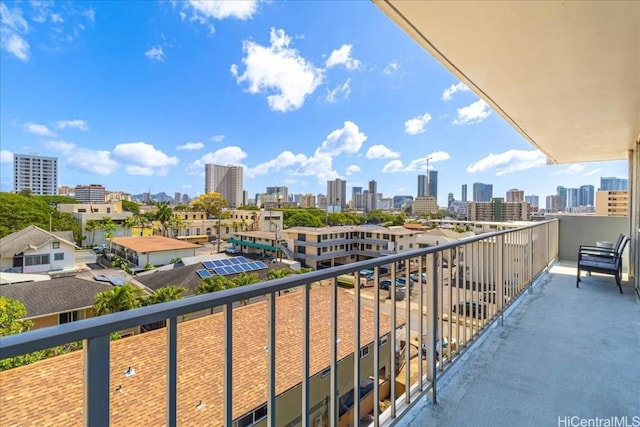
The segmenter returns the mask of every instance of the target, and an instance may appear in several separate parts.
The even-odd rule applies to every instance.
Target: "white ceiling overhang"
[[[373,0],[376,5],[425,49],[486,102],[511,125],[554,163],[567,163],[626,159],[640,137],[640,1],[419,1]]]

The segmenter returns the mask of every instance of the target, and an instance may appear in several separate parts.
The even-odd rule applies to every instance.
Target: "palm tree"
[[[196,289],[196,294],[200,295],[206,293],[219,291],[234,287],[234,283],[223,276],[216,276],[214,277],[208,277],[203,279]]]
[[[125,230],[134,228],[139,222],[138,218],[134,215],[126,218],[123,223],[123,227]]]
[[[93,309],[96,315],[100,315],[105,314],[123,311],[140,307],[143,294],[142,289],[129,283],[128,283],[114,287],[106,291],[101,292],[97,294]]]
[[[167,233],[168,224],[173,217],[173,211],[167,202],[161,203],[161,202],[156,203],[157,209],[155,213],[155,219],[161,223],[162,229],[162,234],[164,237]]]
[[[152,294],[144,298],[141,305],[151,305],[171,301],[177,300],[182,298],[182,294],[186,291],[187,288],[170,285],[158,289]]]
[[[103,231],[103,236],[104,234],[105,239],[109,240],[113,238],[114,237],[114,233],[117,228],[117,226],[110,217],[104,217],[99,221],[100,227]]]
[[[276,270],[271,270],[268,274],[267,276],[267,280],[272,280],[274,279],[283,278],[294,273],[292,270],[288,269],[278,269]]]
[[[260,279],[257,273],[249,273],[243,272],[231,280],[237,288],[238,287],[252,284],[260,282]]]

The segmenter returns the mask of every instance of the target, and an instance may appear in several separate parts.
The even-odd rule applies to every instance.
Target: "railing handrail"
[[[33,330],[0,338],[0,359],[12,357],[76,341],[108,335],[114,332],[138,326],[185,315],[195,312],[281,291],[315,282],[366,269],[385,266],[403,260],[443,251],[476,242],[558,221],[558,218],[524,225],[510,229],[486,233],[462,240],[352,263],[330,268],[244,286],[149,306],[90,318],[51,327]]]

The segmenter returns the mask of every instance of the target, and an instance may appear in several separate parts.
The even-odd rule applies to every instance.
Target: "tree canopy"
[[[191,202],[191,205],[195,208],[201,210],[205,212],[207,218],[214,216],[219,217],[221,213],[223,208],[227,206],[227,202],[219,193],[215,192],[209,192],[211,193],[202,194],[196,199]]]

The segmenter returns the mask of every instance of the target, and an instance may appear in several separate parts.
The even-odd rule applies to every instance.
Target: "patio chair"
[[[623,293],[621,286],[622,264],[622,255],[629,239],[623,236],[622,239],[616,250],[609,249],[591,246],[580,246],[579,250],[577,266],[577,278],[576,287],[578,288],[581,280],[580,275],[582,270],[588,273],[593,272],[608,275],[612,275],[615,277],[617,286],[619,287],[620,293]]]
[[[612,247],[597,246],[593,246],[585,245],[580,246],[580,250],[583,254],[583,259],[590,259],[594,261],[611,261],[614,255],[616,254],[625,238],[624,234],[620,233],[616,242]],[[592,272],[587,272],[587,275],[590,276]]]

